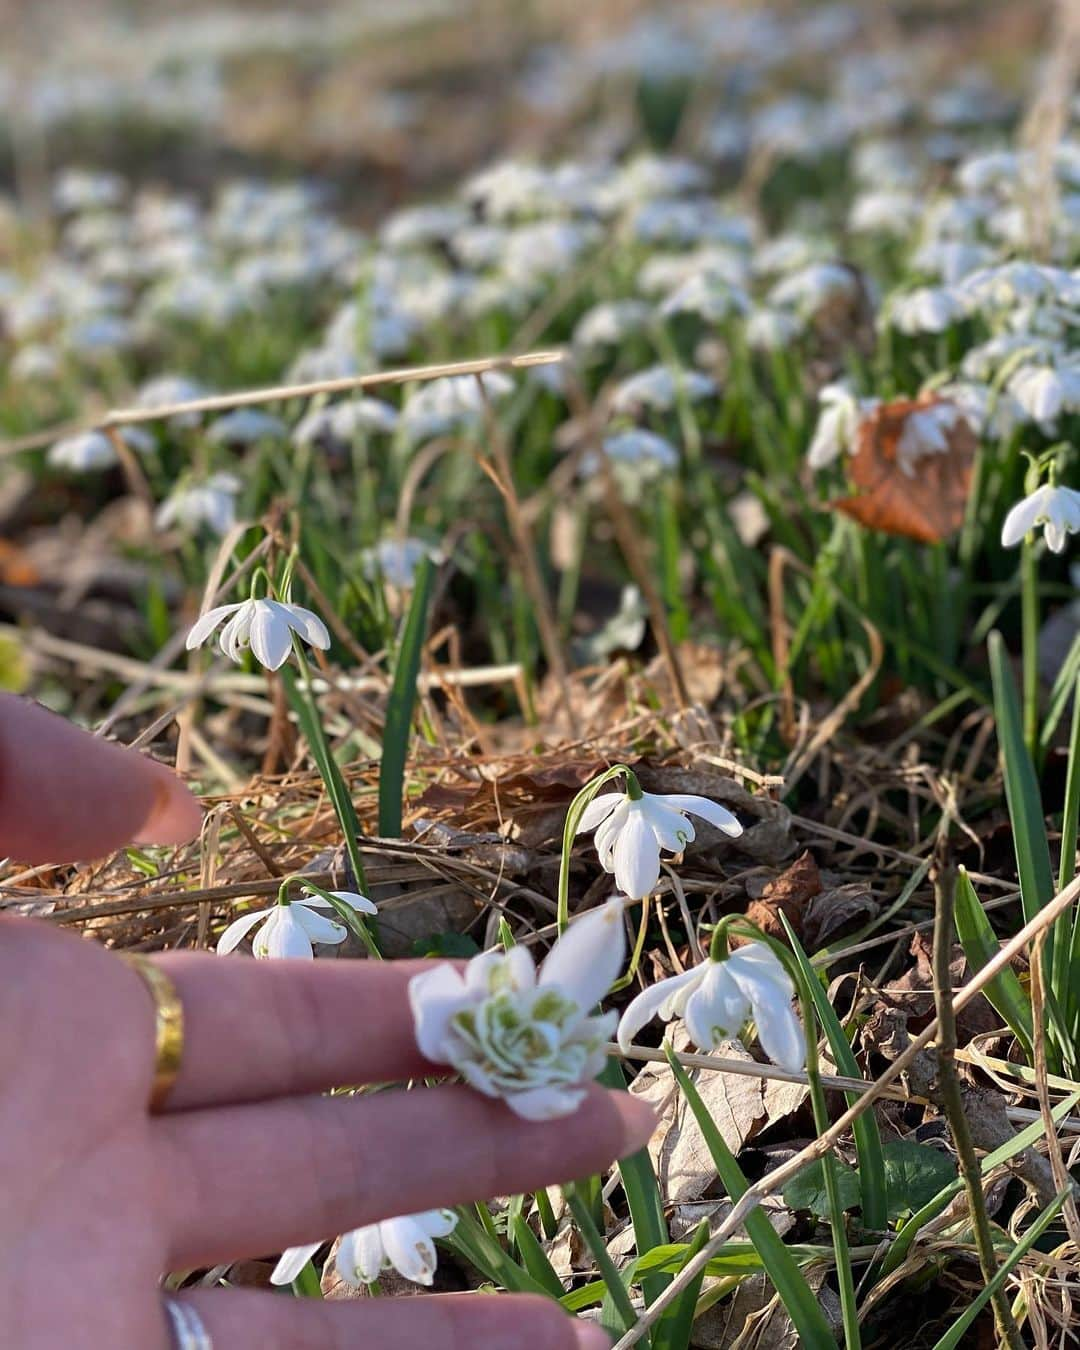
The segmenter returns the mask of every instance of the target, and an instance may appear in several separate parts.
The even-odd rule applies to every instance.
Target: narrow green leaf
[[[872,1231],[883,1231],[887,1225],[885,1183],[881,1141],[876,1120],[872,1111],[866,1111],[852,1126],[859,1163],[859,1183],[863,1226]],[[841,1075],[859,1078],[862,1074],[840,1020],[832,1007],[819,977],[794,933],[785,920],[787,936],[807,982],[817,1017],[823,1028],[832,1056]],[[844,1094],[850,1107],[857,1099],[857,1094]]]
[[[629,1330],[637,1320],[623,1277],[615,1266],[603,1238],[598,1230],[587,1205],[575,1185],[566,1185],[563,1191],[575,1223],[598,1268],[606,1287],[602,1322],[608,1331]]]
[[[425,556],[415,572],[411,602],[396,657],[394,675],[385,718],[379,778],[379,798],[378,815],[380,836],[394,839],[401,835],[405,770],[416,698],[416,687],[427,626],[427,614],[434,582],[435,566],[431,558]]]
[[[681,1293],[664,1312],[652,1335],[653,1350],[688,1350],[691,1341],[693,1324],[698,1300],[705,1276],[704,1268],[697,1277],[689,1281]],[[702,1220],[687,1247],[683,1263],[683,1267],[705,1246],[709,1236],[709,1226],[707,1220]]]
[[[447,1246],[461,1255],[493,1283],[512,1292],[539,1294],[550,1297],[549,1291],[525,1269],[511,1258],[498,1241],[487,1232],[474,1213],[465,1207],[456,1210],[458,1222],[453,1232],[444,1240]]]
[[[542,1246],[523,1216],[519,1214],[512,1217],[511,1227],[513,1235],[521,1260],[529,1274],[550,1293],[553,1298],[560,1299],[565,1292],[563,1285]]]
[[[792,1255],[760,1207],[756,1207],[745,1217],[744,1226],[760,1255],[768,1275],[779,1295],[806,1350],[836,1350],[837,1344],[815,1296]],[[665,1043],[665,1050],[674,1075],[699,1125],[721,1180],[731,1199],[736,1202],[748,1188],[748,1183],[696,1089],[669,1046]]]
[[[933,1350],[954,1350],[979,1313],[986,1304],[1004,1285],[1010,1273],[1039,1239],[1059,1212],[1072,1187],[1070,1182],[1041,1212],[1017,1244],[1001,1264],[993,1277],[980,1291],[974,1300],[949,1329],[936,1343]]]
[[[1078,826],[1080,819],[1080,678],[1078,678],[1074,690],[1073,715],[1069,747],[1058,881],[1059,893],[1071,882],[1075,873]]]
[[[975,974],[1000,952],[1000,943],[978,898],[966,869],[960,867],[957,880],[955,898],[955,916],[957,931],[971,970]],[[1030,1064],[1032,1053],[1032,1016],[1030,1003],[1018,978],[1012,968],[1007,968],[985,985],[983,992],[1023,1045]]]
[[[642,1258],[656,1248],[668,1243],[668,1233],[663,1207],[663,1201],[648,1150],[643,1149],[618,1163],[620,1178],[631,1216],[638,1256]],[[598,1080],[610,1088],[626,1089],[626,1081],[622,1067],[617,1059],[610,1057]],[[666,1274],[654,1274],[641,1280],[642,1293],[646,1305],[650,1304],[671,1281]]]

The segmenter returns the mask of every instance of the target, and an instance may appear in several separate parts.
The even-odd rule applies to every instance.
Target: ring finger
[[[169,1269],[215,1264],[323,1239],[377,1220],[497,1195],[514,1194],[597,1171],[643,1146],[656,1123],[651,1107],[628,1094],[591,1087],[577,1112],[555,1123],[529,1123],[518,1118],[505,1106],[459,1085],[411,1090],[394,1090],[358,1097],[307,1097],[160,1117],[153,1125],[162,1175],[169,1178],[172,1214]]]
[[[351,1301],[297,1299],[250,1291],[201,1291],[176,1298],[178,1306],[194,1309],[214,1346],[236,1350],[296,1350],[316,1346],[323,1350],[354,1350],[359,1346],[377,1347],[381,1350],[413,1350],[420,1345],[447,1350],[604,1350],[611,1342],[601,1328],[571,1318],[552,1300],[530,1296],[429,1295],[413,1298],[380,1298]]]

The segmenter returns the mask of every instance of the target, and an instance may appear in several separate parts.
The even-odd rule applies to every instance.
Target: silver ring
[[[177,1350],[213,1350],[212,1340],[199,1314],[188,1304],[179,1302],[171,1298],[165,1298],[164,1304]]]

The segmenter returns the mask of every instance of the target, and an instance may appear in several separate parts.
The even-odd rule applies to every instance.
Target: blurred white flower
[[[155,524],[160,530],[179,525],[190,531],[195,531],[204,525],[220,536],[224,536],[236,521],[235,498],[241,487],[240,481],[234,475],[222,472],[213,474],[203,482],[195,482],[179,486],[159,505],[155,514]]]
[[[340,1278],[354,1288],[373,1283],[384,1269],[395,1268],[405,1279],[427,1286],[432,1284],[438,1262],[433,1239],[448,1236],[456,1226],[457,1217],[452,1211],[443,1209],[402,1216],[362,1227],[344,1234],[339,1242],[335,1264]],[[323,1243],[316,1243],[288,1249],[284,1252],[270,1277],[270,1283],[277,1286],[291,1284]]]
[[[785,348],[797,337],[801,330],[800,322],[788,312],[766,307],[754,307],[748,315],[745,328],[746,343],[753,349],[759,351],[775,351]]]
[[[621,900],[616,899],[573,922],[547,955],[538,973],[526,947],[487,952],[471,959],[463,972],[445,963],[412,978],[408,989],[419,1050],[430,1061],[454,1066],[470,1086],[489,1097],[503,1098],[516,1114],[528,1120],[548,1120],[573,1112],[584,1097],[584,1085],[598,1074],[605,1061],[604,1044],[614,1030],[617,1014],[592,1015],[592,1010],[620,974],[626,952]]]
[[[425,440],[457,430],[476,430],[481,424],[484,413],[484,394],[494,406],[510,395],[516,387],[513,379],[502,371],[485,371],[479,378],[483,386],[483,395],[476,376],[470,375],[447,376],[434,379],[422,385],[409,396],[401,415],[402,424],[411,442]]]
[[[224,619],[229,618],[219,637],[220,650],[232,661],[240,663],[243,651],[249,648],[260,664],[271,670],[278,670],[292,650],[293,631],[313,647],[326,650],[330,645],[329,634],[321,618],[299,605],[269,599],[253,598],[213,608],[199,618],[188,635],[185,648],[190,651],[202,645]]]
[[[1019,367],[1008,381],[1008,391],[1028,416],[1042,427],[1052,427],[1063,411],[1073,411],[1080,402],[1080,371],[1063,365],[1059,367],[1028,364]]]
[[[207,439],[211,444],[243,447],[265,440],[281,440],[286,432],[285,424],[279,418],[258,409],[241,407],[232,410],[212,423],[207,432]]]
[[[438,561],[439,554],[425,541],[420,539],[391,537],[383,540],[373,547],[364,550],[361,554],[365,575],[370,578],[381,578],[390,586],[405,590],[412,588],[417,568],[426,556]]]
[[[735,1036],[752,1015],[762,1047],[771,1060],[791,1072],[803,1069],[806,1049],[802,1025],[792,1006],[795,986],[780,960],[764,942],[749,942],[720,961],[708,960],[681,974],[659,981],[634,998],[621,1017],[617,1035],[620,1048],[626,1053],[638,1031],[655,1016],[665,1021],[681,1017],[692,1042],[707,1053]]]
[[[667,411],[676,406],[680,398],[695,402],[715,394],[717,387],[713,380],[699,371],[673,368],[666,365],[654,365],[621,381],[614,391],[610,405],[612,413],[634,413],[645,407],[660,411]]]
[[[659,880],[661,850],[678,855],[697,835],[688,814],[697,815],[731,837],[742,835],[743,828],[735,816],[724,807],[706,798],[691,794],[643,794],[635,799],[625,792],[601,793],[590,801],[582,814],[575,833],[595,831],[594,842],[604,871],[614,874],[616,887],[631,899],[640,900],[651,894]]]
[[[824,385],[818,394],[821,410],[807,454],[808,465],[817,470],[827,467],[843,455],[851,453],[859,423],[862,417],[876,406],[877,399],[860,400],[842,383]]]
[[[253,939],[253,954],[257,959],[313,958],[313,944],[339,945],[347,935],[346,927],[314,912],[315,908],[333,910],[330,902],[320,895],[307,891],[305,900],[281,903],[244,915],[229,924],[220,937],[216,950],[223,955],[233,951],[250,931],[261,924]],[[371,900],[357,892],[333,891],[334,896],[358,912],[371,915],[377,914],[377,908]]]
[[[964,316],[965,308],[952,292],[943,288],[920,287],[912,291],[892,296],[888,302],[887,313],[889,322],[902,333],[909,335],[944,332],[949,326]]]
[[[648,305],[641,301],[630,299],[598,304],[586,312],[576,325],[573,336],[573,345],[580,349],[590,349],[605,346],[613,346],[646,329],[650,321],[651,313]]]
[[[110,437],[102,431],[92,430],[68,436],[53,444],[48,453],[47,459],[50,465],[74,472],[80,472],[111,467],[117,463],[118,456]],[[126,445],[137,452],[144,453],[153,446],[153,440],[140,428],[123,428],[120,434]]]
[[[965,420],[962,411],[954,405],[945,401],[938,401],[924,408],[916,409],[907,415],[896,446],[896,461],[902,472],[909,477],[914,477],[916,464],[919,459],[929,455],[949,453],[950,448],[949,435],[958,422]]]
[[[1068,534],[1080,532],[1080,491],[1063,486],[1046,483],[1011,508],[1004,521],[1001,538],[1003,547],[1012,547],[1021,543],[1027,533],[1042,524],[1047,545],[1055,553],[1063,553]]]

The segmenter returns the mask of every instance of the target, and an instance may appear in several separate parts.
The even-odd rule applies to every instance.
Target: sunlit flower
[[[583,1085],[600,1073],[605,1057],[604,1043],[614,1031],[616,1013],[593,1015],[592,1010],[620,973],[626,951],[621,900],[615,899],[575,921],[550,951],[537,972],[528,949],[517,945],[507,952],[491,951],[472,958],[463,972],[445,963],[412,978],[408,988],[418,1046],[427,1060],[454,1066],[470,1086],[488,1097],[502,1097],[516,1114],[528,1120],[548,1120],[571,1113],[584,1097]]]
[[[1047,545],[1055,553],[1063,553],[1068,534],[1080,532],[1080,491],[1063,486],[1046,483],[1012,507],[1005,519],[1002,531],[1002,546],[1013,547],[1020,543],[1028,532],[1042,524]]]
[[[365,575],[372,579],[380,578],[390,586],[405,590],[413,587],[416,570],[426,556],[438,561],[438,554],[426,541],[416,538],[402,538],[390,537],[363,551],[362,558]]]
[[[347,930],[345,926],[314,912],[315,908],[333,910],[330,902],[322,896],[304,888],[305,900],[281,903],[244,915],[229,924],[218,941],[217,952],[222,955],[233,951],[250,931],[261,924],[253,939],[252,953],[258,959],[297,958],[312,959],[314,944],[338,945],[346,938]],[[378,909],[371,900],[359,893],[333,890],[330,894],[359,913],[375,915]]]
[[[792,1006],[794,984],[780,960],[766,944],[752,941],[718,962],[710,959],[683,973],[658,982],[635,997],[622,1014],[617,1033],[620,1049],[627,1051],[636,1033],[655,1016],[664,1021],[682,1017],[691,1041],[705,1052],[715,1049],[723,1041],[736,1037],[744,1023],[752,1016],[763,1049],[771,1060],[792,1072],[802,1068],[805,1061],[805,1040],[801,1023]]]
[[[353,1230],[343,1235],[338,1245],[335,1265],[340,1278],[355,1289],[373,1283],[384,1270],[392,1268],[409,1281],[427,1286],[432,1285],[437,1264],[437,1254],[433,1239],[447,1237],[456,1226],[457,1217],[451,1210],[439,1209],[393,1218]],[[288,1249],[283,1253],[270,1277],[270,1283],[277,1286],[291,1284],[323,1243],[315,1243]]]
[[[293,632],[313,647],[326,650],[330,645],[329,633],[319,616],[298,605],[264,598],[252,599],[215,607],[199,618],[187,636],[186,649],[192,650],[202,645],[224,619],[229,618],[219,637],[220,650],[232,661],[240,664],[243,651],[249,648],[260,664],[271,670],[277,670],[284,663],[292,649]]]
[[[823,469],[845,454],[851,453],[859,423],[863,415],[873,409],[878,400],[859,400],[843,383],[825,385],[818,394],[821,410],[807,454],[807,461],[813,469]]]
[[[48,462],[54,467],[66,469],[73,472],[84,472],[88,470],[110,468],[118,462],[118,456],[110,437],[102,431],[91,430],[66,437],[53,444],[48,453]],[[125,443],[132,449],[142,453],[153,447],[153,441],[141,428],[126,428],[120,433]]]
[[[697,835],[688,813],[698,816],[733,838],[741,835],[744,829],[734,815],[721,805],[701,796],[689,794],[643,794],[636,798],[617,792],[597,795],[585,807],[577,827],[577,834],[595,830],[594,840],[602,867],[614,875],[617,888],[632,899],[643,899],[655,889],[659,879],[661,850],[678,855]]]
[[[264,440],[280,440],[286,435],[286,428],[281,419],[258,409],[241,407],[234,409],[214,421],[207,431],[207,440],[214,444],[240,447],[251,445]]]
[[[711,378],[697,370],[675,369],[666,365],[654,365],[621,381],[612,395],[611,410],[615,413],[633,413],[645,408],[666,411],[676,406],[680,399],[695,402],[716,393],[716,384]]]

